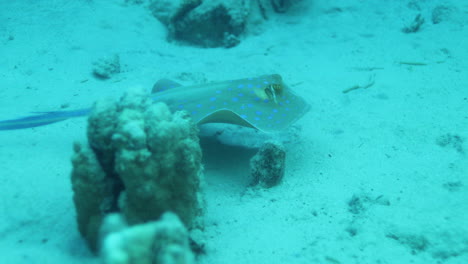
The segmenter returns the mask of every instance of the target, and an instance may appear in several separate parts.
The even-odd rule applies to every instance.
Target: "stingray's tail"
[[[91,109],[87,108],[88,109],[84,109],[65,111],[38,112],[35,111],[36,115],[29,116],[21,118],[16,119],[6,120],[0,121],[0,130],[12,130],[28,128],[42,126],[62,121],[70,118],[86,116],[90,113]]]

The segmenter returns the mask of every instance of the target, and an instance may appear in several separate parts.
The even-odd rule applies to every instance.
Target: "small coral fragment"
[[[264,144],[260,149],[258,153],[252,158],[250,162],[252,181],[252,185],[259,185],[267,188],[272,187],[276,185],[280,182],[284,175],[285,165],[285,159],[286,155],[284,147],[280,144],[276,142],[270,141]]]
[[[94,76],[100,79],[107,79],[111,78],[114,74],[120,73],[121,68],[120,65],[120,57],[116,54],[114,55],[106,58],[102,58],[93,63],[93,67],[94,66],[92,71]]]

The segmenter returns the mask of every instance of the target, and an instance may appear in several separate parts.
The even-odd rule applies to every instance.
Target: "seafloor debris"
[[[342,93],[346,93],[359,89],[366,89],[372,87],[375,83],[375,74],[371,74],[368,79],[367,83],[362,85],[355,85],[350,87],[343,90],[342,89]]]
[[[418,32],[421,28],[421,27],[425,20],[424,19],[421,14],[418,14],[410,24],[402,29],[402,32],[407,33],[414,33]]]
[[[464,141],[462,137],[456,134],[452,134],[448,133],[438,137],[436,140],[436,144],[442,147],[450,147],[454,148],[457,152],[462,153],[464,153],[463,143]]]
[[[285,163],[286,153],[284,147],[279,143],[272,141],[268,141],[262,146],[256,155],[252,158],[250,162],[252,182],[251,180],[251,185],[259,185],[263,187],[269,188],[279,184],[284,175],[285,167]]]
[[[120,59],[119,55],[115,54],[109,57],[100,58],[100,59],[93,63],[93,67],[92,72],[94,76],[100,79],[107,79],[111,78],[114,74],[120,73],[121,68],[120,63]]]
[[[433,24],[438,24],[444,21],[448,20],[453,10],[453,8],[445,5],[437,5],[432,11],[431,19]]]
[[[464,230],[454,228],[449,225],[441,229],[440,227],[431,227],[431,225],[421,225],[424,227],[418,228],[409,228],[392,224],[392,227],[387,229],[385,236],[399,244],[408,250],[414,255],[421,253],[425,253],[433,258],[435,263],[441,263],[450,262],[449,259],[452,259],[457,262],[455,258],[459,257],[463,258],[468,253],[467,235]]]
[[[286,12],[295,4],[303,0],[257,0],[259,3],[264,2],[269,2],[273,8],[275,12],[281,13],[285,13]]]

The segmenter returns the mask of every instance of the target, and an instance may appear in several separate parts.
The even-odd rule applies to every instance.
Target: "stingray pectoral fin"
[[[85,116],[89,114],[90,109],[78,109],[80,110],[62,111],[45,112],[36,115],[15,119],[0,121],[0,130],[12,130],[29,128],[47,125],[53,123],[59,122],[70,118],[77,117]]]
[[[228,109],[220,109],[209,114],[202,118],[203,119],[198,120],[197,124],[216,123],[226,123],[238,125],[258,129],[257,127],[256,127],[245,119],[233,111]]]

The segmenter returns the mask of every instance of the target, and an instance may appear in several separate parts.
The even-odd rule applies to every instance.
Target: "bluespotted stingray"
[[[280,75],[275,74],[258,77],[188,86],[182,86],[174,82],[164,79],[157,82],[153,88],[152,95],[153,100],[165,102],[172,111],[184,110],[190,113],[193,119],[197,124],[214,123],[228,123],[253,128],[267,132],[280,131],[288,127],[308,112],[310,106],[305,100],[294,93],[289,87],[284,84]],[[91,108],[63,111],[41,112],[31,116],[15,119],[0,121],[0,130],[11,130],[28,128],[46,125],[75,117],[86,116],[91,112]]]

